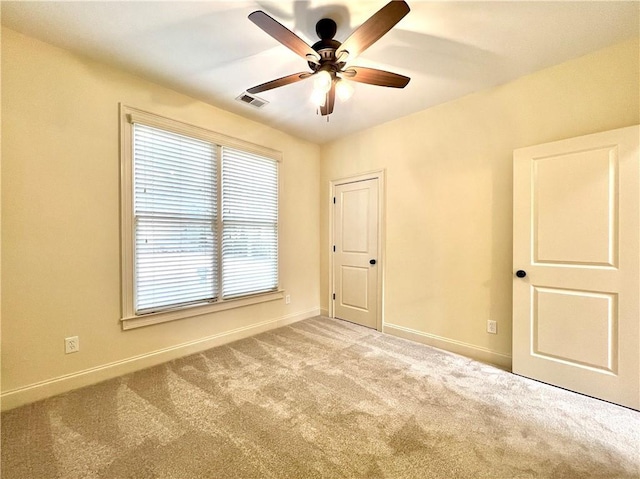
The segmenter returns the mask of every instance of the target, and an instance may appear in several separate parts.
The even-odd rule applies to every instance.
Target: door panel
[[[339,296],[342,305],[360,309],[364,311],[368,310],[368,284],[369,268],[356,267],[343,265],[341,267],[341,276],[340,280],[341,288]]]
[[[333,254],[334,288],[335,296],[333,316],[376,329],[377,324],[378,290],[378,179],[371,179],[338,185],[334,189],[335,198],[334,213],[334,234],[335,250]],[[371,264],[370,260],[376,260],[376,264]]]
[[[615,294],[608,294],[552,288],[534,287],[532,339],[533,343],[532,354],[545,359],[562,361],[577,367],[585,366],[616,373],[615,360],[617,356],[617,303]]]
[[[371,195],[370,189],[364,185],[358,185],[358,189],[350,190],[340,189],[338,195],[340,195],[342,241],[342,251],[346,253],[361,253],[368,254],[370,245],[368,224],[370,215],[369,206]]]
[[[614,266],[616,238],[617,200],[617,156],[615,146],[533,159],[533,197],[535,262],[547,263]]]
[[[631,127],[522,149],[514,151],[514,270],[523,269],[528,274],[524,278],[513,277],[513,371],[518,374],[634,408],[640,408],[640,253],[639,188],[640,164],[638,149],[639,127]]]

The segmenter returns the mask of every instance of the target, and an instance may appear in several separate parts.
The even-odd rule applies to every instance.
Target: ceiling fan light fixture
[[[328,70],[320,70],[315,74],[314,83],[314,90],[319,90],[326,94],[331,88],[332,82],[332,77]]]
[[[311,95],[311,100],[313,104],[319,107],[320,107],[324,106],[326,102],[326,98],[327,94],[324,91],[314,88]]]
[[[354,89],[350,82],[343,79],[338,79],[335,87],[336,91],[336,95],[338,96],[341,101],[347,101],[353,95]]]

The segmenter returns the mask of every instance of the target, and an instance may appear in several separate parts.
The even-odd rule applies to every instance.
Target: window
[[[122,191],[123,325],[126,329],[263,301],[282,298],[282,294],[278,289],[278,161],[280,156],[277,152],[206,130],[123,106],[121,110],[122,144]]]
[[[277,212],[278,196],[276,163],[239,150],[222,148],[222,271],[223,299],[251,293],[257,293],[275,289],[277,285]]]
[[[207,301],[213,301],[218,297],[217,244],[217,201],[216,146],[207,142],[140,124],[133,123],[134,264],[135,312],[141,314]]]

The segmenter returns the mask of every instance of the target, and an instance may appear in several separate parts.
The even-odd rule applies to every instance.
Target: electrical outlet
[[[497,334],[497,322],[493,320],[488,320],[487,323],[487,333],[493,334]]]
[[[286,295],[285,298],[285,304],[290,304],[291,300],[291,299],[290,295]]]
[[[74,353],[79,351],[79,338],[78,336],[75,336],[71,337],[65,338],[65,354]]]

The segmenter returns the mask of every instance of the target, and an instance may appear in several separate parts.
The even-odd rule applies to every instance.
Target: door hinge
[[[333,252],[337,251],[336,250],[336,246],[334,244],[333,246]]]
[[[333,203],[336,204],[336,198],[334,195],[333,199]]]
[[[333,293],[333,300],[337,299],[335,297],[335,293]]]

